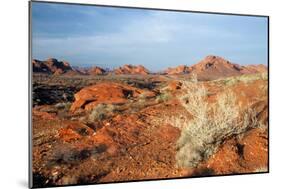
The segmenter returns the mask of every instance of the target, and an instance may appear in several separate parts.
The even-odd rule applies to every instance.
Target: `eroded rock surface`
[[[84,88],[77,93],[75,95],[75,100],[71,107],[71,111],[73,112],[79,109],[79,108],[87,110],[91,110],[92,109],[98,104],[122,104],[127,103],[128,99],[132,99],[137,97],[142,94],[146,96],[147,97],[154,97],[155,93],[151,91],[144,90],[129,86],[121,84],[115,83],[102,83],[100,84],[99,84],[87,87]]]

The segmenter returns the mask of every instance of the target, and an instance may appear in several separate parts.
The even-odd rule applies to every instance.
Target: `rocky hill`
[[[253,65],[243,66],[242,68],[242,72],[246,74],[253,73],[260,73],[267,72],[268,69],[267,66],[266,66],[262,64],[257,64],[259,65]]]
[[[33,72],[47,73],[50,74],[62,74],[73,70],[68,62],[64,61],[58,61],[57,59],[53,58],[49,58],[48,60],[42,61],[34,59],[32,60]]]
[[[208,56],[207,56],[196,64],[193,65],[189,67],[184,65],[179,66],[174,68],[169,68],[163,72],[170,75],[179,74],[188,74],[193,73],[197,75],[198,79],[203,80],[210,80],[215,79],[232,76],[236,76],[244,74],[249,74],[266,72],[268,68],[264,65],[256,65],[242,66],[238,64],[232,63],[229,61],[221,57],[217,56],[210,55]]]
[[[106,74],[106,70],[100,67],[96,66],[93,67],[88,70],[87,71],[88,74],[91,75],[101,75]]]
[[[252,65],[242,66],[238,64],[233,63],[221,57],[217,56],[209,55],[197,63],[191,66],[184,65],[180,65],[176,67],[166,69],[160,74],[173,75],[181,75],[188,74],[186,75],[196,74],[199,80],[211,80],[225,77],[236,76],[244,74],[250,74],[267,72],[268,69],[267,66],[261,64],[257,65]],[[112,70],[107,70],[101,67],[95,66],[88,68],[75,67],[71,67],[69,63],[64,61],[59,61],[53,58],[49,58],[48,60],[42,61],[34,59],[32,62],[33,68],[33,72],[45,73],[50,74],[62,74],[71,76],[79,74],[80,75],[105,75],[111,73],[118,75],[122,74],[126,74],[147,75],[152,73],[142,65],[134,65],[126,64],[122,66]]]
[[[145,67],[141,65],[137,65],[137,66],[125,64],[124,66],[118,68],[113,71],[116,74],[135,74],[148,75],[149,73],[149,72]]]
[[[240,65],[232,63],[229,61],[221,57],[217,56],[208,56],[196,64],[191,67],[192,71],[191,72],[197,74],[198,78],[203,79],[215,79],[223,77],[235,76],[243,74],[241,71],[242,71],[242,69]]]
[[[164,71],[164,73],[169,75],[178,74],[186,74],[190,73],[191,70],[190,67],[189,67],[185,65],[181,65],[173,68],[169,68]]]

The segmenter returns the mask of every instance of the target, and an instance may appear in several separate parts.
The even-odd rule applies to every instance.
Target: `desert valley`
[[[165,68],[159,72],[151,72],[142,65],[126,65],[112,69],[103,68],[94,65],[90,68],[73,67],[70,63],[52,58],[45,60],[32,59],[32,98],[33,102],[32,111],[32,134],[33,148],[32,154],[34,187],[113,182],[216,175],[222,175],[268,171],[268,68],[264,65],[254,65],[242,66],[231,62],[221,57],[210,55],[191,66],[181,65],[171,68]]]

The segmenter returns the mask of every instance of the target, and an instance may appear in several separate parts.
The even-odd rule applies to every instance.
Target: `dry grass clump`
[[[191,73],[189,79],[189,81],[193,83],[197,83],[198,81],[198,77],[196,73]]]
[[[253,171],[256,173],[263,173],[268,172],[268,167],[261,167],[256,169]]]
[[[55,104],[55,108],[60,109],[58,110],[63,110],[68,111],[70,108],[72,104],[71,102],[62,102]]]
[[[165,92],[160,94],[155,98],[157,99],[155,99],[157,103],[160,103],[165,102],[171,99],[171,94],[167,92]]]
[[[176,157],[178,166],[183,167],[196,167],[198,163],[210,157],[216,150],[219,145],[228,137],[240,134],[253,127],[257,127],[257,122],[255,118],[255,113],[250,110],[243,110],[243,116],[241,116],[242,111],[240,107],[233,92],[228,91],[218,96],[216,102],[212,103],[207,103],[207,89],[202,85],[189,82],[184,82],[184,87],[186,91],[185,95],[180,99],[184,108],[193,116],[193,119],[187,122],[186,121],[181,123],[182,130],[181,135],[177,143],[178,151]],[[178,126],[180,123],[177,123]]]
[[[92,122],[101,121],[106,118],[116,110],[114,109],[116,109],[114,105],[110,104],[98,104],[91,112],[89,115],[87,120],[88,122]]]

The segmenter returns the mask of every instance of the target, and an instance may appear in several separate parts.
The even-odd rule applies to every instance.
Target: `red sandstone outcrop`
[[[184,65],[179,65],[181,66],[178,66],[174,68],[168,68],[168,69],[164,71],[164,73],[169,75],[180,74],[186,74],[190,73],[191,70],[188,66]]]
[[[65,73],[69,71],[72,71],[72,69],[69,63],[65,61],[58,61],[58,60],[53,58],[49,58],[48,60],[42,61],[34,59],[32,60],[33,72],[47,73],[50,74],[60,74]]]
[[[151,97],[155,96],[154,92],[143,90],[129,86],[116,83],[104,82],[106,83],[102,83],[83,88],[82,90],[75,94],[75,100],[71,107],[70,111],[74,112],[80,108],[82,109],[89,110],[93,109],[95,106],[102,103],[107,104],[123,104],[127,102],[128,98],[132,98],[137,97],[141,94],[145,94],[146,97]]]
[[[135,74],[148,75],[149,73],[149,72],[144,66],[140,65],[136,66],[132,65],[130,65],[127,64],[123,66],[115,69],[114,72],[116,74]]]
[[[169,75],[186,74],[196,74],[199,80],[209,80],[216,79],[224,77],[235,76],[244,74],[248,74],[261,73],[268,71],[266,66],[261,64],[259,65],[254,65],[242,66],[238,64],[231,63],[231,62],[221,57],[217,56],[209,55],[199,62],[189,67],[185,65],[181,65],[173,68],[168,68],[168,69],[164,71],[164,73]]]
[[[259,65],[253,65],[243,66],[241,72],[245,74],[258,73],[263,73],[267,72],[268,69],[267,66],[266,66],[262,64],[257,64]]]
[[[102,75],[106,73],[106,72],[107,71],[102,68],[97,66],[95,66],[93,67],[88,70],[87,71],[88,74],[91,75]]]
[[[216,79],[222,77],[226,77],[239,75],[243,74],[241,72],[242,69],[240,65],[231,63],[231,62],[221,57],[215,56],[208,56],[196,64],[191,67],[192,71],[191,72],[197,74],[198,78],[205,79]]]

